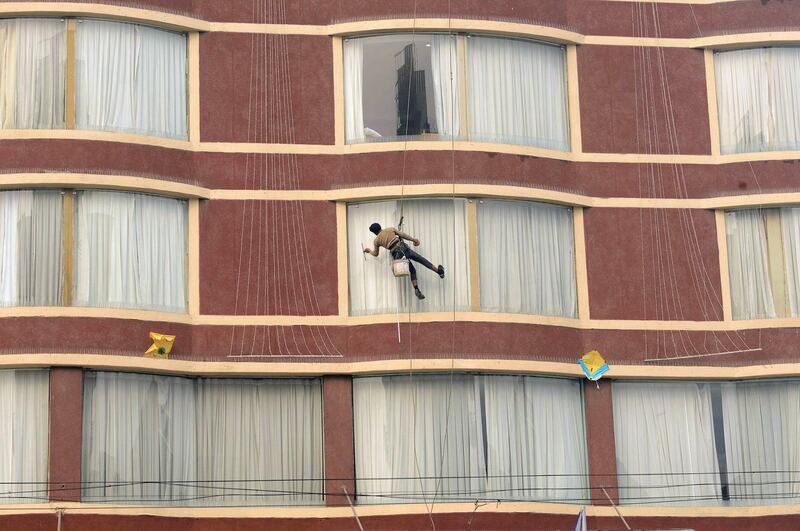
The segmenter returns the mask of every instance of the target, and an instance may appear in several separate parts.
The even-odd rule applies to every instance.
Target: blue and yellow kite
[[[609,369],[609,367],[605,360],[596,349],[584,355],[578,362],[588,379],[592,381],[598,381]]]

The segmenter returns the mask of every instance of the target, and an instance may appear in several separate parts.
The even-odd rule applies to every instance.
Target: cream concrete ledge
[[[182,31],[207,31],[211,28],[209,23],[200,19],[158,11],[96,3],[50,2],[1,2],[0,7],[0,17],[46,16],[59,17],[57,16],[95,17],[150,24]]]
[[[212,326],[327,326],[339,327],[394,324],[399,323],[434,323],[469,322],[553,326],[582,330],[657,331],[733,331],[767,329],[800,328],[800,318],[785,318],[756,320],[712,321],[617,320],[613,319],[577,319],[558,317],[518,314],[483,312],[438,312],[387,314],[360,316],[334,315],[197,315],[143,310],[68,306],[64,307],[10,307],[0,308],[0,318],[63,317],[101,318]]]
[[[0,356],[0,368],[39,368],[69,366],[83,367],[87,369],[179,375],[241,377],[316,377],[326,375],[342,375],[363,376],[393,374],[425,373],[475,372],[499,374],[523,374],[583,378],[583,372],[576,363],[495,359],[402,359],[354,362],[293,362],[213,361],[161,360],[136,356],[106,355],[71,353],[52,354],[34,353],[30,354],[12,354]],[[800,376],[800,363],[774,364],[759,364],[747,366],[690,366],[672,365],[666,373],[660,365],[628,365],[616,364],[610,359],[611,369],[604,378],[613,379],[664,380],[740,380],[793,377]]]
[[[205,188],[177,182],[149,178],[95,174],[69,173],[60,172],[58,173],[32,173],[0,174],[0,190],[7,189],[30,188],[55,188],[106,189],[150,193],[181,198],[210,198],[212,192]]]
[[[715,155],[695,155],[569,152],[546,149],[532,146],[465,141],[448,142],[438,141],[379,142],[355,144],[274,144],[252,143],[199,142],[116,132],[61,129],[9,129],[0,131],[0,140],[36,140],[41,139],[84,140],[133,144],[195,152],[247,154],[345,155],[407,151],[440,151],[483,152],[527,156],[574,162],[667,164],[693,164],[716,165],[742,162],[800,160],[800,151],[778,151]]]
[[[420,504],[362,505],[339,507],[312,506],[290,507],[167,507],[55,502],[44,504],[4,505],[0,509],[0,515],[55,513],[61,511],[66,515],[90,515],[143,516],[189,518],[234,518],[327,519],[336,518],[352,520],[354,511],[361,517],[419,515],[435,514],[520,513],[575,516],[585,506],[581,505],[534,502],[492,502],[476,507],[475,503],[438,503],[434,506]],[[636,507],[618,506],[619,511],[626,517],[680,517],[684,518],[701,517],[760,517],[798,514],[800,504],[745,507]],[[616,509],[606,506],[586,506],[586,516],[618,518]]]

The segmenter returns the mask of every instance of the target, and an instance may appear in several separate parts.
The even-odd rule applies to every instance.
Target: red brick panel
[[[356,503],[355,481],[354,432],[354,427],[352,397],[352,378],[348,376],[326,376],[323,380],[323,404],[324,426],[325,456],[325,477],[326,505],[331,506],[348,505],[347,494],[352,502]]]
[[[50,501],[80,501],[82,424],[83,369],[79,367],[53,367],[50,372],[49,480],[51,490]]]
[[[703,50],[690,49],[613,46],[584,46],[578,46],[578,67],[583,151],[590,152],[621,153],[710,154],[710,136]]]

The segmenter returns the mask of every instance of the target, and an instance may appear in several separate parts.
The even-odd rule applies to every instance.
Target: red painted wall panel
[[[582,140],[584,152],[710,154],[710,141],[703,51],[691,49],[630,47],[624,46],[578,46],[578,62]]]
[[[215,32],[200,35],[200,64],[201,140],[208,142],[249,142],[331,144],[334,140],[332,49],[331,38],[324,36],[282,36]]]

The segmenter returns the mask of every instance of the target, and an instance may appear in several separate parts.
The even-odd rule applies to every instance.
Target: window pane
[[[540,314],[572,317],[576,315],[575,259],[572,208],[522,201],[480,200],[478,204],[478,233],[481,297],[481,309],[485,311]]]
[[[530,145],[565,151],[569,149],[565,54],[565,48],[522,40],[471,36],[468,40],[467,51],[469,133],[471,140]]]
[[[797,317],[800,313],[800,255],[800,207],[783,207],[732,211],[726,213],[726,231],[733,317],[737,319],[749,319],[783,317]]]
[[[95,191],[78,192],[75,204],[75,250],[74,254],[75,304],[81,306],[137,308],[179,312],[186,309],[186,251],[187,205],[185,201],[141,194]]]
[[[473,501],[477,499],[571,501],[586,502],[586,456],[582,396],[579,382],[531,377],[483,375],[414,375],[354,379],[354,413],[357,490],[361,503],[418,502],[434,498],[443,501]]]
[[[186,35],[139,25],[93,20],[80,20],[76,35],[76,126],[81,129],[95,129],[180,138],[186,138]]]
[[[797,420],[800,416],[800,382],[794,381],[739,382],[722,386],[725,433],[725,442],[731,498],[735,503],[760,505],[778,503],[795,503],[800,496],[800,472],[797,465],[797,457],[800,453],[800,437]]]
[[[66,40],[65,22],[57,19],[0,19],[0,129],[12,129],[64,128]]]
[[[351,314],[358,315],[416,311],[447,311],[468,309],[470,300],[469,273],[467,257],[465,199],[421,199],[404,201],[402,207],[400,201],[381,201],[348,205],[349,281]],[[395,226],[403,216],[404,220],[402,231],[419,239],[422,244],[418,247],[409,246],[437,266],[442,263],[446,272],[445,279],[439,279],[438,274],[415,262],[419,285],[426,298],[419,301],[415,296],[408,277],[393,278],[389,253],[381,247],[378,259],[362,254],[361,247],[373,247],[374,235],[367,228],[376,221],[385,228]]]
[[[174,505],[250,505],[309,504],[322,502],[323,469],[321,384],[317,379],[195,379],[124,373],[87,372],[85,376],[82,468],[85,483],[82,500],[115,503],[160,503]]]
[[[63,199],[60,191],[27,191],[0,192],[0,306],[50,306],[61,305],[62,299]]]
[[[346,138],[350,143],[402,139],[434,139],[458,136],[460,126],[458,114],[457,46],[455,35],[405,34],[349,39],[344,42],[344,70]]]
[[[48,445],[49,421],[49,372],[45,370],[20,370],[0,370],[0,454],[0,481],[6,494],[0,497],[0,503],[39,503],[48,501],[49,495],[47,487],[49,446]]]
[[[612,392],[619,495],[621,503],[670,503],[686,505],[716,505],[720,503],[719,470],[715,446],[711,391],[708,384],[688,382],[660,383],[648,382],[624,383],[614,382]]]
[[[715,70],[721,149],[723,153],[782,150],[795,150],[800,148],[800,47],[776,47],[722,52],[715,55]]]

